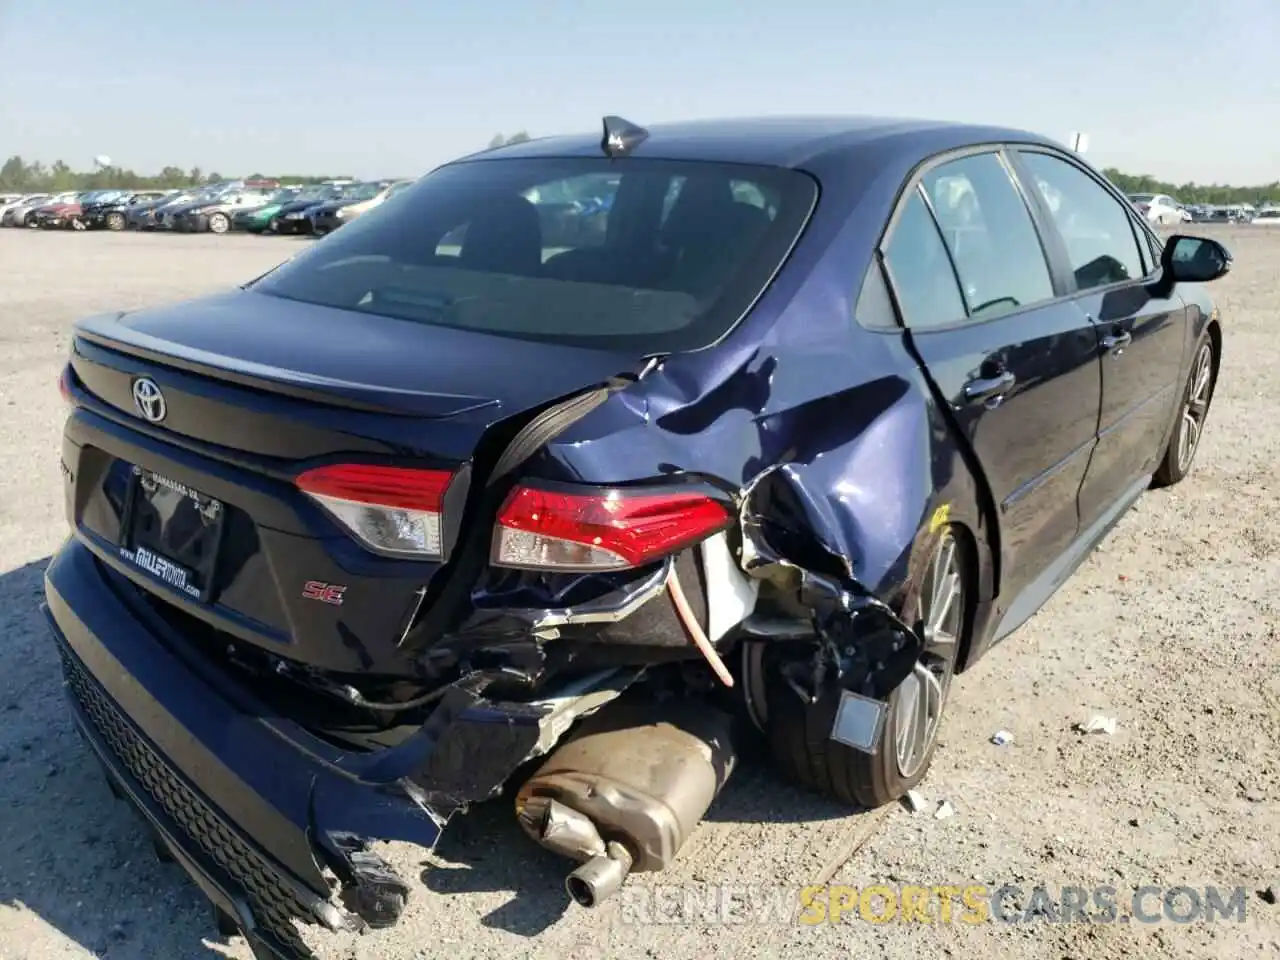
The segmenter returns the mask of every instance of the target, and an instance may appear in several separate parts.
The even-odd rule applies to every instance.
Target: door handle
[[[971,380],[964,384],[963,392],[966,402],[971,403],[986,402],[1000,398],[1012,388],[1016,382],[1015,374],[1006,370],[991,377],[982,377]]]
[[[1099,343],[1104,352],[1114,352],[1118,354],[1123,348],[1128,346],[1132,341],[1132,334],[1126,330],[1121,332],[1104,336]]]

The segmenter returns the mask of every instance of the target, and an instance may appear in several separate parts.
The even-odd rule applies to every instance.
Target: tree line
[[[90,171],[75,171],[61,159],[48,166],[38,161],[29,163],[19,155],[13,155],[0,168],[0,191],[29,193],[40,192],[57,192],[102,189],[158,189],[181,188],[217,183],[230,179],[217,172],[206,173],[198,167],[187,170],[167,165],[157,174],[140,174],[131,169],[115,166],[100,167]],[[285,183],[311,184],[333,179],[353,179],[342,175],[325,176],[284,174],[272,175],[254,173],[242,179],[270,179]]]
[[[1280,181],[1252,186],[1239,186],[1220,184],[1199,184],[1192,182],[1177,184],[1159,179],[1149,174],[1128,174],[1109,166],[1102,171],[1119,189],[1128,194],[1143,193],[1169,195],[1184,204],[1230,205],[1246,203],[1257,204],[1269,201],[1280,201]]]
[[[87,171],[75,171],[61,159],[48,166],[40,162],[28,162],[18,155],[13,155],[0,168],[0,191],[17,192],[53,192],[100,189],[158,189],[179,188],[220,182],[228,178],[217,172],[206,173],[198,167],[187,170],[167,165],[158,174],[144,175],[127,168],[109,166]],[[1230,204],[1280,201],[1280,181],[1254,186],[1185,183],[1177,184],[1161,180],[1149,174],[1128,174],[1114,168],[1104,168],[1103,173],[1125,193],[1160,193],[1172,196],[1184,203]],[[266,176],[256,172],[245,179],[273,179],[283,183],[309,184],[331,179],[352,179],[341,175],[326,176],[285,174]],[[511,135],[495,134],[488,144],[489,149],[530,140],[530,135],[525,130]]]

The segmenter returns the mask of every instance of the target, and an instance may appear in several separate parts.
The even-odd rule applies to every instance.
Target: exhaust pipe
[[[566,879],[566,889],[573,901],[592,908],[616,893],[631,871],[660,871],[674,859],[733,770],[736,759],[730,743],[731,717],[701,702],[661,704],[625,699],[587,719],[579,730],[550,754],[545,763],[517,792],[516,817],[527,834],[545,848],[581,863]]]
[[[569,874],[565,882],[566,889],[572,899],[583,907],[592,908],[618,891],[629,873],[633,862],[630,852],[620,843],[612,842],[607,845],[607,855],[592,858]]]
[[[616,893],[631,869],[633,858],[625,846],[618,842],[605,842],[591,819],[580,812],[546,796],[533,796],[518,811],[518,819],[523,829],[546,849],[582,863],[565,880],[566,889],[573,900],[586,907],[592,907]]]

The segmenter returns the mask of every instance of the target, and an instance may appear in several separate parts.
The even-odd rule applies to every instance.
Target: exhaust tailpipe
[[[549,755],[543,766],[520,788],[516,798],[517,817],[522,827],[539,845],[581,863],[566,879],[566,889],[574,901],[591,908],[616,893],[630,872],[662,870],[675,858],[733,770],[736,760],[730,741],[731,717],[702,702],[660,704],[632,698],[621,700],[584,721],[581,728]]]
[[[612,842],[607,845],[607,855],[593,857],[569,874],[565,882],[566,889],[572,899],[582,906],[592,908],[618,891],[629,873],[633,862],[630,852],[620,843]]]

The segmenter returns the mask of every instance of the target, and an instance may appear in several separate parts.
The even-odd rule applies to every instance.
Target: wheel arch
[[[1216,389],[1222,356],[1223,338],[1220,321],[1214,317],[1207,325],[1207,332],[1213,347],[1213,381],[1211,389]]]

